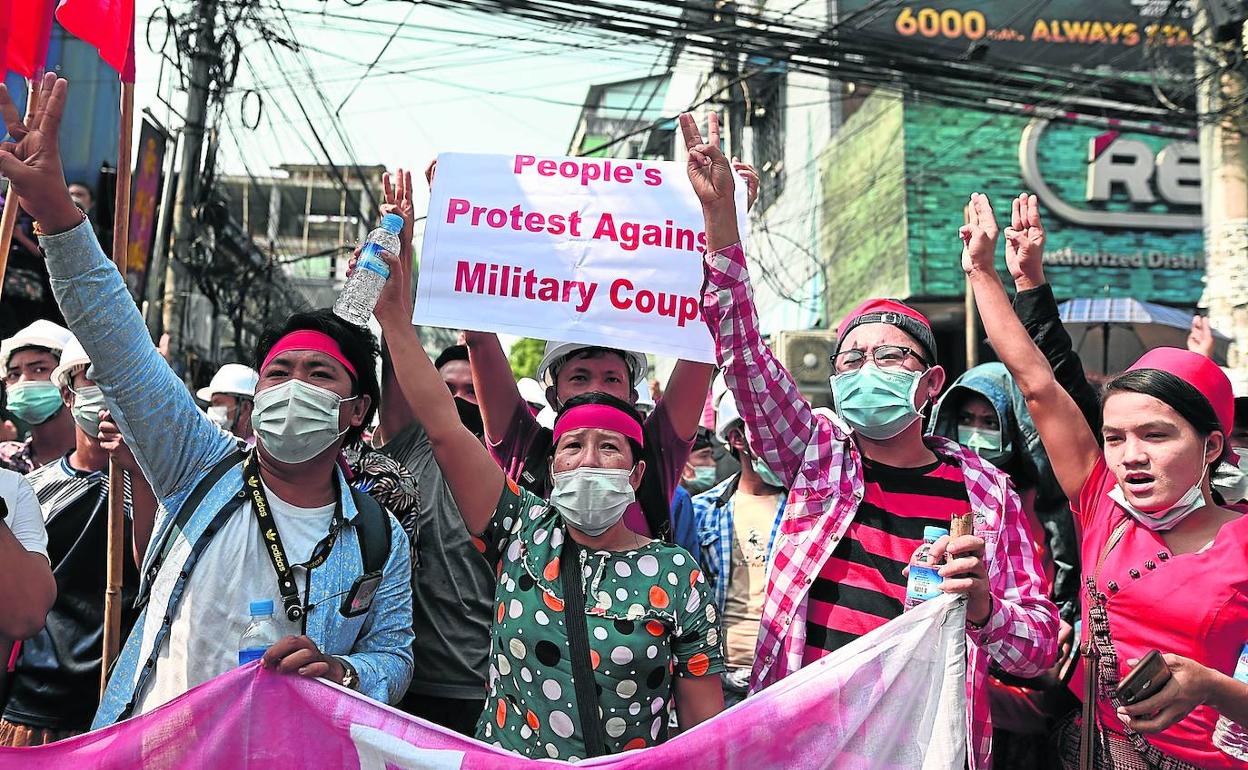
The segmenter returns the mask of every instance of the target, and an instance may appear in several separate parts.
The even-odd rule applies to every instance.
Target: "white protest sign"
[[[496,332],[637,350],[705,362],[714,361],[712,340],[701,316],[702,256],[705,247],[704,218],[683,164],[673,162],[454,153],[439,155],[422,249],[413,324]],[[739,177],[736,188],[739,226],[744,234],[746,185]]]

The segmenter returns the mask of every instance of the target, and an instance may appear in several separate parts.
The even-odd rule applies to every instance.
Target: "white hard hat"
[[[548,405],[543,407],[535,417],[538,424],[542,427],[553,430],[554,424],[558,413]]]
[[[0,343],[0,373],[6,373],[10,358],[16,350],[31,347],[47,348],[55,352],[58,357],[72,338],[70,331],[64,327],[41,318]]]
[[[656,403],[650,391],[650,388],[643,384],[636,387],[635,392],[636,397],[635,402],[636,407],[652,410],[656,407]]]
[[[242,364],[233,363],[223,365],[214,375],[209,385],[199,390],[196,394],[200,401],[210,402],[213,395],[221,394],[253,398],[259,377],[258,373],[254,369]]]
[[[65,346],[61,354],[59,364],[52,372],[51,381],[61,387],[70,387],[72,378],[78,368],[89,366],[91,362],[80,342],[71,335],[69,342]]]
[[[534,379],[530,377],[525,377],[518,380],[517,385],[521,397],[528,403],[540,406],[545,405],[546,401],[545,389]]]
[[[728,433],[736,423],[742,420],[736,402],[735,397],[731,391],[726,391],[720,396],[716,412],[716,424],[715,431],[718,438],[724,443],[728,444]]]
[[[1233,396],[1235,399],[1248,398],[1248,370],[1241,368],[1234,369],[1227,367],[1222,367],[1223,372],[1226,374],[1231,383]]]
[[[537,381],[547,386],[554,385],[554,374],[551,370],[552,366],[579,350],[591,348],[603,348],[617,351],[624,356],[634,380],[634,385],[639,389],[645,383],[649,366],[646,356],[641,352],[603,346],[580,343],[547,341],[544,354],[536,373]]]

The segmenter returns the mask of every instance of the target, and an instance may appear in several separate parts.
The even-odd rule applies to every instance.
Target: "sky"
[[[422,170],[439,151],[566,153],[588,86],[662,70],[667,61],[662,47],[631,40],[604,42],[578,34],[543,29],[522,20],[437,9],[386,0],[365,0],[358,8],[344,0],[260,0],[263,15],[278,34],[296,39],[303,50],[297,54],[278,47],[276,57],[265,42],[248,33],[233,93],[226,99],[219,164],[225,172],[262,174],[281,163],[324,162],[298,104],[304,105],[337,163],[379,164]],[[148,38],[158,49],[165,36],[163,2],[138,0],[136,112],[147,106],[165,125],[176,126],[183,121],[160,101],[162,96],[182,111],[185,101],[174,66],[148,47]],[[339,113],[341,131],[355,153],[348,152],[329,115]],[[190,7],[190,0],[168,0],[176,14]],[[364,72],[394,33],[394,37],[366,78]],[[260,94],[264,106],[255,129],[258,99],[248,89]]]

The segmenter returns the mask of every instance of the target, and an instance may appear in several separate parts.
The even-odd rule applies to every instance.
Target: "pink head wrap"
[[[337,341],[328,335],[314,330],[298,330],[290,333],[281,338],[268,353],[261,367],[261,373],[273,359],[281,353],[293,350],[311,350],[323,353],[338,361],[354,377],[358,377],[355,367],[351,364],[343,353]]]
[[[584,428],[592,428],[617,432],[634,441],[639,445],[644,446],[642,428],[633,417],[617,408],[603,404],[583,404],[563,411],[557,416],[553,431],[553,440],[556,445],[561,436],[569,432]]]
[[[1128,370],[1154,369],[1170,373],[1190,384],[1208,400],[1214,411],[1225,436],[1229,437],[1234,421],[1234,399],[1231,383],[1221,368],[1208,358],[1200,354],[1176,348],[1160,347],[1149,351],[1139,358]]]

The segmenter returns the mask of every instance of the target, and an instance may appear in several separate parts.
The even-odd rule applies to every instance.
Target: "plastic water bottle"
[[[362,327],[366,326],[390,273],[389,267],[382,256],[382,251],[396,255],[400,253],[401,244],[399,234],[403,227],[403,218],[396,214],[387,214],[382,219],[381,226],[370,233],[356,262],[354,271],[345,284],[333,308],[335,314],[352,324]]]
[[[1248,761],[1248,730],[1224,716],[1220,716],[1215,726],[1213,737],[1213,744],[1224,753],[1236,759]],[[1245,644],[1241,651],[1234,674],[1236,680],[1243,683],[1248,683],[1248,644]]]
[[[240,638],[238,657],[240,666],[260,659],[268,648],[284,636],[273,619],[273,600],[261,600],[251,602],[249,608],[252,620]]]
[[[949,534],[947,529],[928,525],[924,530],[924,543],[915,554],[910,563],[906,595],[904,606],[907,611],[930,599],[938,597],[941,593],[939,588],[944,579],[938,574],[939,565],[933,565],[929,556],[931,547],[938,539]]]

